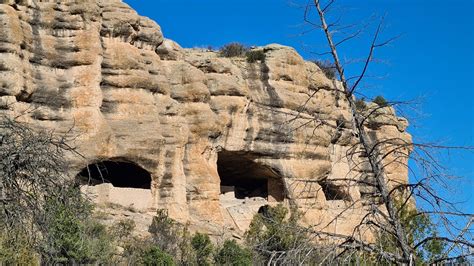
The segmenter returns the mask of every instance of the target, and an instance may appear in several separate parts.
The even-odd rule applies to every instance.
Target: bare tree
[[[268,265],[304,263],[310,261],[323,264],[332,263],[352,263],[359,264],[381,260],[386,262],[411,265],[419,262],[432,263],[441,263],[465,259],[474,254],[473,229],[474,215],[460,211],[455,203],[442,196],[441,189],[451,189],[449,180],[453,179],[448,169],[444,168],[435,154],[452,149],[473,151],[473,147],[450,147],[427,143],[414,143],[397,137],[379,138],[373,133],[380,126],[376,119],[386,111],[405,103],[387,102],[381,98],[375,100],[376,104],[367,105],[364,101],[356,99],[355,95],[360,95],[361,84],[368,75],[369,66],[376,61],[375,54],[376,50],[394,41],[397,37],[382,40],[381,36],[384,24],[383,16],[376,24],[370,38],[370,43],[359,74],[347,78],[345,66],[337,49],[342,45],[366,32],[371,28],[365,24],[360,27],[356,24],[342,25],[340,16],[333,20],[327,15],[334,10],[336,0],[321,1],[311,0],[305,5],[304,20],[309,26],[311,32],[315,29],[322,31],[327,42],[328,51],[318,54],[331,56],[333,62],[319,65],[323,68],[333,68],[338,78],[333,89],[340,100],[349,107],[350,115],[349,126],[342,121],[336,123],[334,141],[335,143],[344,130],[349,130],[357,140],[348,150],[345,156],[350,165],[350,171],[356,174],[330,181],[344,182],[349,186],[353,185],[369,187],[373,199],[364,202],[367,208],[364,216],[349,234],[328,232],[327,227],[354,208],[356,202],[351,203],[327,224],[317,223],[310,227],[301,227],[286,223],[274,227],[284,230],[272,233],[261,241],[253,241],[254,249],[266,255]],[[300,112],[288,121],[293,124],[292,130],[299,130],[312,124],[331,126],[330,122],[316,114],[309,118],[303,118],[304,106],[321,88],[317,88],[302,105]],[[407,183],[391,179],[386,169],[397,165],[409,170],[411,181]],[[288,246],[288,250],[279,250],[273,247],[280,246],[272,242],[283,237],[285,232],[300,236],[297,241]],[[319,189],[330,191],[332,187],[325,187],[321,182],[322,177],[316,180],[301,180],[310,191],[314,183],[319,182]],[[333,193],[345,194],[342,190]],[[344,195],[334,195],[343,199]],[[329,69],[322,69],[325,74]],[[368,168],[368,173],[361,169]]]
[[[386,212],[378,211],[376,219],[367,219],[373,225],[391,237],[395,241],[394,246],[398,248],[394,251],[379,249],[380,254],[392,261],[400,263],[412,263],[417,255],[417,251],[422,245],[435,240],[451,244],[449,253],[453,250],[455,246],[459,247],[463,255],[468,256],[474,246],[471,241],[470,235],[471,231],[472,215],[460,212],[452,203],[442,198],[436,190],[439,186],[433,187],[434,182],[444,182],[443,178],[447,177],[447,172],[433,155],[432,150],[449,148],[430,144],[408,143],[400,139],[392,139],[378,140],[370,137],[366,129],[371,126],[366,123],[377,111],[379,107],[384,108],[383,105],[364,112],[358,108],[354,96],[366,74],[369,66],[374,60],[374,54],[377,49],[391,43],[395,38],[384,40],[380,38],[383,25],[383,17],[375,28],[368,52],[359,75],[352,77],[350,81],[346,76],[344,66],[338,54],[338,46],[358,36],[363,30],[356,30],[337,41],[334,38],[333,30],[342,27],[336,22],[327,22],[327,14],[336,1],[334,0],[324,2],[315,0],[306,8],[312,8],[316,10],[320,20],[317,26],[324,32],[331,55],[343,89],[343,96],[349,105],[352,115],[352,126],[367,161],[370,165],[375,181],[373,185],[380,198]],[[434,235],[429,235],[415,243],[410,238],[409,229],[400,215],[413,200],[413,195],[425,201],[434,208],[430,216],[443,220],[447,229],[454,225],[449,215],[467,218],[466,226],[453,235],[441,237]],[[413,183],[391,185],[385,170],[391,163],[402,163],[406,160],[397,160],[397,157],[414,160],[420,168],[417,172],[423,175]],[[370,243],[359,243],[360,247],[354,244],[351,248],[371,247]],[[438,262],[449,259],[449,254],[444,254],[441,258],[437,258]],[[418,216],[425,214],[416,210],[412,214]]]
[[[76,154],[75,149],[68,145],[71,139],[66,139],[67,134],[60,136],[52,132],[33,129],[31,125],[20,121],[24,116],[12,117],[3,114],[0,118],[0,233],[3,238],[2,241],[8,241],[7,248],[21,245],[34,253],[47,256],[50,250],[41,250],[42,248],[55,244],[49,242],[52,221],[58,217],[52,217],[58,206],[63,206],[81,217],[79,212],[84,210],[84,215],[88,214],[88,204],[67,174],[67,164],[65,158],[66,154],[70,152]],[[26,256],[24,253],[18,256]]]

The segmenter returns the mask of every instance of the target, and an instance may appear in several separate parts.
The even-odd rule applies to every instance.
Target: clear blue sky
[[[401,37],[389,46],[377,51],[376,56],[382,62],[369,68],[369,74],[379,77],[367,80],[362,92],[370,97],[380,94],[393,101],[410,100],[421,102],[416,111],[406,109],[406,114],[414,121],[409,129],[416,141],[431,142],[439,142],[445,145],[462,146],[474,146],[474,0],[454,0],[450,1],[432,0],[383,0],[349,1],[340,1],[337,12],[344,14],[344,23],[365,21],[373,14],[386,15],[383,37],[391,37],[401,34]],[[264,45],[270,43],[278,43],[294,47],[307,59],[317,59],[313,52],[322,52],[326,44],[320,32],[316,31],[303,35],[303,10],[297,7],[306,1],[298,0],[200,0],[155,0],[151,1],[133,0],[124,0],[140,14],[152,18],[160,25],[166,38],[172,39],[184,47],[219,47],[227,43],[236,41],[249,45]],[[446,166],[455,174],[465,176],[464,181],[453,186],[458,200],[466,200],[461,207],[467,211],[474,213],[474,152],[450,152],[449,156],[441,156]],[[351,59],[363,57],[367,49],[368,35],[365,35],[341,48],[342,57]],[[354,72],[358,65],[350,65],[348,72]]]

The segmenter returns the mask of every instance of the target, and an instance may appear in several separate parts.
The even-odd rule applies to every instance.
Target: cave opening
[[[110,183],[115,187],[131,188],[150,189],[151,187],[151,177],[150,173],[136,164],[131,162],[119,161],[112,161],[108,160],[88,165],[76,176],[81,185],[87,185],[92,186],[104,183]]]
[[[268,200],[280,202],[284,200],[285,195],[284,188],[281,177],[269,168],[252,160],[249,156],[244,153],[238,152],[222,151],[218,153],[217,167],[220,178],[221,194],[233,191],[235,198],[240,199],[259,197],[264,198]]]
[[[326,198],[326,200],[330,201],[335,200],[340,200],[349,201],[351,200],[351,196],[349,195],[348,191],[346,191],[345,187],[336,185],[328,181],[323,181],[319,183]]]

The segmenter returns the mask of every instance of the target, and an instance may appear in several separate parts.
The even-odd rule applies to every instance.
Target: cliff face
[[[164,39],[159,26],[148,18],[142,17],[121,1],[69,1],[63,4],[38,1],[4,1],[0,6],[0,115],[24,115],[19,118],[38,128],[69,136],[81,156],[70,155],[71,178],[82,179],[84,191],[114,218],[131,217],[145,228],[157,208],[168,209],[170,216],[199,229],[217,233],[224,228],[238,234],[245,230],[251,218],[262,205],[293,202],[305,212],[304,221],[310,224],[332,223],[326,229],[338,232],[351,230],[364,213],[373,196],[369,188],[348,180],[370,180],[370,168],[357,156],[345,156],[358,144],[350,125],[350,114],[347,103],[340,96],[338,81],[327,79],[315,64],[305,61],[291,48],[278,45],[259,47],[267,55],[264,62],[249,63],[243,58],[222,58],[217,52],[195,49],[183,49],[173,41]],[[378,111],[371,120],[369,131],[374,139],[396,138],[410,142],[410,135],[405,132],[406,120],[396,117],[393,110],[388,107]],[[406,160],[401,159],[386,168],[390,179],[401,182],[407,182]],[[340,211],[350,205],[354,207],[334,222],[330,222]],[[111,183],[102,184],[102,177]]]

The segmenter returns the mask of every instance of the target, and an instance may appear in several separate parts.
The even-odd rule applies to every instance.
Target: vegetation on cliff
[[[93,213],[94,206],[81,193],[77,185],[65,177],[65,153],[75,153],[73,148],[67,145],[64,139],[58,139],[45,132],[38,132],[18,121],[2,117],[0,124],[2,131],[1,147],[2,155],[0,163],[2,171],[0,217],[0,261],[9,264],[114,264],[119,263],[153,265],[242,265],[263,264],[292,265],[300,263],[314,264],[328,261],[342,263],[353,261],[360,263],[373,263],[384,259],[373,252],[361,250],[336,256],[326,250],[334,248],[325,235],[316,234],[311,227],[300,226],[301,213],[296,209],[288,209],[282,205],[264,207],[253,219],[244,241],[239,244],[235,240],[225,239],[212,241],[208,235],[201,233],[192,234],[188,229],[188,225],[179,223],[169,218],[166,210],[158,210],[149,229],[149,237],[138,236],[134,234],[135,223],[131,220],[122,220],[107,228],[96,219]],[[429,235],[436,235],[435,229],[428,216],[399,203],[401,222],[407,232],[410,243],[415,243]],[[444,253],[445,245],[436,238],[423,243],[421,249],[417,250],[416,261],[422,263],[436,259]],[[381,232],[375,244],[384,246],[384,250],[395,252],[401,247],[395,245],[392,234]]]
[[[8,22],[2,42],[2,77],[8,77],[2,86],[0,106],[2,114],[0,126],[0,262],[8,264],[83,264],[216,265],[375,264],[399,264],[457,262],[473,254],[472,233],[473,216],[458,210],[437,191],[450,176],[430,151],[447,148],[431,144],[414,143],[406,130],[406,119],[397,117],[393,108],[396,104],[378,96],[370,103],[356,97],[376,50],[394,40],[380,41],[382,22],[375,26],[367,57],[363,59],[361,73],[350,77],[338,55],[338,46],[358,36],[362,30],[341,37],[336,35],[344,25],[327,21],[334,2],[315,0],[306,6],[305,19],[313,29],[323,30],[332,60],[307,62],[291,48],[275,45],[252,49],[238,43],[225,45],[219,53],[203,52],[189,55],[177,44],[164,40],[156,23],[140,18],[119,2],[112,6],[90,5],[93,10],[78,10],[83,5],[46,5],[39,8],[10,4],[0,14]],[[261,174],[258,186],[247,180],[246,189],[239,196],[257,195],[267,199],[271,197],[286,204],[260,208],[244,237],[238,241],[189,231],[190,224],[181,224],[169,217],[166,210],[158,210],[145,236],[136,234],[133,220],[121,220],[108,227],[100,223],[89,200],[81,195],[79,185],[72,180],[67,158],[83,157],[70,145],[75,141],[63,138],[51,129],[58,126],[63,134],[70,121],[81,125],[72,129],[90,138],[83,146],[101,145],[98,149],[87,149],[88,165],[105,153],[111,158],[103,163],[114,164],[114,158],[130,153],[150,170],[165,166],[153,174],[144,169],[144,180],[132,188],[146,188],[149,195],[168,194],[154,202],[180,204],[178,210],[186,209],[192,222],[211,214],[205,207],[219,209],[219,182],[234,177],[229,170],[217,173],[222,166],[252,166],[246,175]],[[36,128],[51,128],[38,132],[14,116],[26,109],[34,110],[25,120],[31,120]],[[235,148],[244,142],[245,147],[228,155],[224,163],[220,144]],[[121,139],[134,139],[125,146],[116,145]],[[269,193],[269,184],[273,182],[279,193]],[[57,12],[74,16],[71,20],[56,16]],[[45,51],[44,43],[50,43],[57,49]],[[362,219],[356,219],[352,212],[357,207]],[[308,17],[309,10],[314,10],[317,20]],[[217,215],[208,221],[222,221],[222,216]],[[98,169],[97,182],[105,180]],[[351,225],[341,231],[341,221]],[[88,166],[84,170],[87,179],[91,177]],[[408,183],[408,171],[416,173]],[[190,208],[189,198],[199,203]],[[31,9],[36,14],[32,20],[28,19]],[[424,205],[416,206],[415,200],[424,201]],[[222,163],[205,165],[214,159]],[[239,132],[230,140],[230,132]],[[245,156],[253,157],[245,160],[235,160]],[[70,37],[61,36],[73,32]]]

